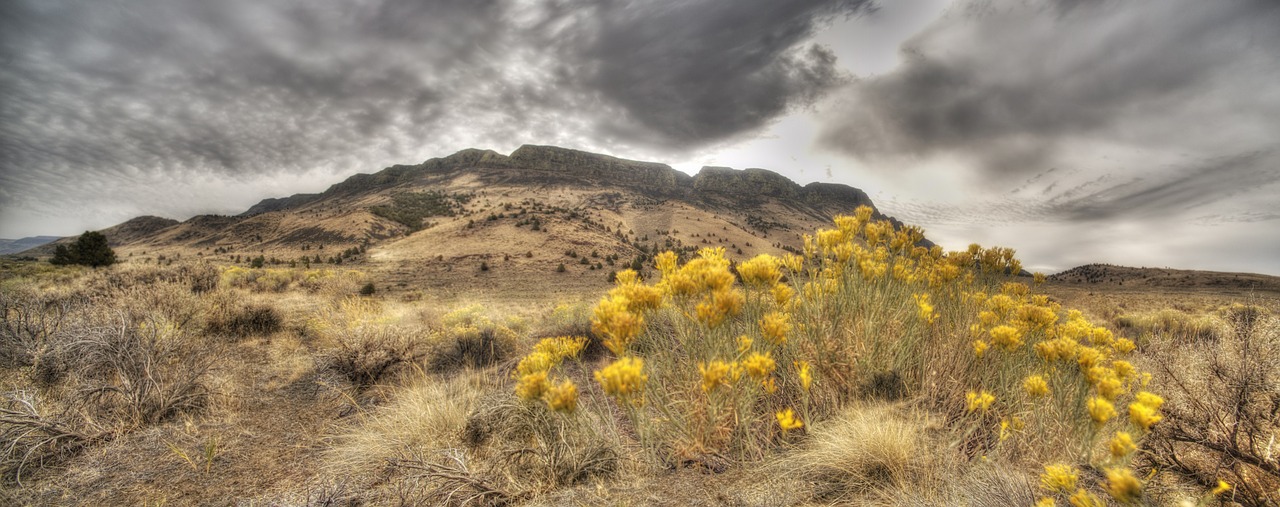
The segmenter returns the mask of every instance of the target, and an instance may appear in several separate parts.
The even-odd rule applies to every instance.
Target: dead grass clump
[[[460,439],[465,447],[441,449],[392,462],[394,466],[409,472],[429,485],[428,498],[431,503],[443,505],[503,505],[596,478],[609,478],[619,471],[623,462],[620,445],[604,430],[608,425],[581,409],[572,414],[552,412],[538,404],[522,402],[508,393],[495,394],[480,399],[477,406],[468,417]]]
[[[1135,338],[1146,340],[1157,335],[1172,339],[1181,343],[1197,343],[1218,340],[1223,336],[1223,324],[1209,315],[1194,315],[1174,309],[1164,309],[1156,312],[1139,314],[1127,314],[1114,318],[1113,323],[1117,329]]]
[[[924,435],[924,424],[918,420],[910,420],[886,405],[851,409],[815,427],[808,442],[792,458],[783,460],[790,470],[814,483],[814,499],[825,501],[845,500],[877,490],[896,489],[922,489],[926,471],[934,465],[937,449],[929,448]]]
[[[386,404],[361,415],[355,423],[332,438],[327,455],[330,466],[336,472],[346,473],[371,470],[386,464],[387,460],[408,458],[417,455],[429,455],[434,452],[457,446],[469,415],[476,407],[489,381],[479,375],[461,375],[445,381],[423,375],[404,388],[396,391]]]
[[[229,335],[239,338],[244,338],[254,336],[268,336],[277,332],[283,327],[283,318],[273,306],[265,304],[234,304],[215,307],[208,318],[206,324],[206,332],[213,334]]]
[[[1043,495],[1033,477],[1007,464],[991,462],[977,464],[965,469],[956,469],[938,473],[945,479],[937,490],[907,488],[894,490],[882,495],[881,504],[905,507],[946,507],[955,506],[984,507],[1033,506]]]
[[[1275,505],[1280,502],[1280,423],[1280,322],[1261,308],[1237,305],[1222,311],[1231,328],[1219,342],[1194,350],[1176,346],[1176,338],[1160,342],[1160,348],[1149,354],[1169,400],[1165,420],[1154,426],[1150,439],[1150,461],[1160,469],[1175,471],[1206,489],[1213,488],[1220,479],[1232,485],[1231,500],[1247,506]]]

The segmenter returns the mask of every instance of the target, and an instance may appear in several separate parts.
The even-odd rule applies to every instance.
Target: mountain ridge
[[[798,252],[803,246],[803,235],[828,226],[835,215],[874,205],[864,191],[846,185],[826,183],[798,184],[772,170],[705,167],[692,176],[660,163],[638,161],[553,146],[524,145],[506,156],[491,150],[467,149],[412,165],[394,165],[372,173],[355,174],[319,192],[264,199],[237,216],[201,215],[182,221],[156,217],[139,217],[102,230],[122,258],[146,262],[190,256],[238,264],[260,256],[269,264],[353,263],[396,286],[456,290],[461,287],[534,294],[546,287],[532,282],[550,273],[563,273],[574,280],[556,285],[570,292],[604,286],[607,276],[573,276],[645,265],[646,259],[661,248],[690,253],[704,246],[721,246],[737,262],[760,253]],[[33,253],[49,255],[54,246],[46,245]],[[876,212],[878,218],[899,222]]]

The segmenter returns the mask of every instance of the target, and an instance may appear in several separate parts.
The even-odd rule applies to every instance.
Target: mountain
[[[761,252],[779,253],[803,247],[802,235],[829,224],[832,217],[873,203],[863,191],[844,185],[816,183],[801,186],[770,170],[705,167],[693,177],[660,163],[636,161],[558,147],[525,145],[506,156],[490,150],[469,149],[414,165],[396,165],[372,174],[357,174],[320,193],[265,199],[238,216],[198,216],[182,222],[154,217],[140,217],[103,231],[122,258],[189,255],[241,262],[259,255],[284,261],[332,261],[336,256],[400,290],[457,291],[463,284],[470,290],[520,291],[546,296],[544,274],[564,277],[553,285],[577,291],[572,285],[603,286],[608,273],[660,249],[694,250],[704,246],[725,246],[730,258],[741,260]]]
[[[0,239],[0,255],[7,254],[13,254],[25,251],[59,239],[57,236],[36,236],[19,239]]]

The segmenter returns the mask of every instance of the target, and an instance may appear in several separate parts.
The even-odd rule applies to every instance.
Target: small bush
[[[376,292],[376,288],[373,282],[369,282],[364,284],[359,291],[359,294],[363,296],[373,296]]]
[[[68,360],[82,383],[87,386],[80,394],[96,407],[100,415],[130,428],[161,422],[179,414],[198,410],[204,406],[210,394],[204,380],[213,363],[213,355],[184,348],[194,341],[183,328],[174,327],[161,318],[115,311],[98,317],[80,330],[77,337],[67,345]]]
[[[217,311],[209,320],[206,326],[207,332],[215,334],[225,334],[240,338],[255,336],[267,336],[278,332],[282,327],[283,320],[278,311],[272,306],[260,304],[251,304]]]
[[[514,356],[516,344],[516,334],[504,326],[496,325],[456,328],[447,332],[433,353],[430,364],[431,371],[444,372],[467,368],[481,368],[495,364]]]
[[[320,362],[322,367],[341,375],[361,390],[383,383],[405,371],[412,364],[418,362],[421,357],[413,340],[403,331],[388,327],[379,327],[363,330],[349,335],[345,339],[338,342],[337,346],[322,353],[320,357]]]

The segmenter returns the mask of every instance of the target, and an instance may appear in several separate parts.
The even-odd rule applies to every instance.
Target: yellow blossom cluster
[[[784,432],[800,428],[804,426],[803,422],[796,417],[793,410],[789,408],[785,409],[785,410],[777,412],[775,416],[781,428]]]
[[[615,361],[608,366],[594,373],[596,379],[601,385],[605,393],[637,405],[643,404],[644,389],[649,376],[643,372],[644,364],[642,359],[633,357],[625,357]]]
[[[577,358],[585,347],[587,339],[583,337],[574,337],[563,336],[546,338],[535,345],[534,350],[519,362],[513,375],[517,378],[515,393],[519,398],[530,401],[541,400],[553,411],[571,413],[576,410],[578,393],[576,385],[571,380],[564,380],[558,383],[553,380],[550,375],[551,370],[567,359]]]

